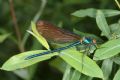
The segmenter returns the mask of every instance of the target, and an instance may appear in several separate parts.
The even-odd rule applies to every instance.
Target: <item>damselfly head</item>
[[[83,37],[81,41],[83,44],[96,44],[96,40],[89,37]]]

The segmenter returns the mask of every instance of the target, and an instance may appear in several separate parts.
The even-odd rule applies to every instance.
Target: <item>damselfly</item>
[[[77,35],[70,32],[64,30],[58,27],[56,27],[56,26],[45,21],[40,21],[36,23],[37,29],[40,34],[44,37],[46,37],[44,38],[48,41],[58,42],[62,44],[68,42],[72,42],[72,43],[64,47],[58,48],[50,51],[42,52],[44,53],[34,54],[29,56],[24,59],[26,60],[31,59],[36,57],[51,53],[57,52],[61,52],[60,51],[68,49],[75,46],[82,45],[87,45],[88,47],[92,45],[95,46],[96,46],[96,40],[88,37],[84,37],[82,38]]]

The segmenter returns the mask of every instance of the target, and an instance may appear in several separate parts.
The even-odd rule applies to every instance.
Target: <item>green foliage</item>
[[[113,33],[113,37],[111,38],[119,38],[120,36],[120,30],[119,25],[120,27],[120,22],[118,20],[118,23],[115,23],[110,25],[111,33]]]
[[[116,10],[106,9],[98,9],[91,8],[87,9],[83,9],[76,11],[73,13],[71,14],[77,17],[87,17],[88,16],[89,17],[96,18],[97,14],[95,13],[99,12],[99,14],[101,10],[101,12],[104,12],[102,14],[106,17],[110,17],[115,16],[120,14],[120,11]],[[100,11],[99,11],[99,10],[100,10]]]
[[[0,35],[0,43],[1,43],[5,40],[10,36],[10,33],[6,33],[2,35]]]
[[[62,80],[70,80],[70,78],[71,74],[70,76],[71,71],[71,67],[72,66],[68,65],[67,64],[66,69],[64,73],[63,78]]]
[[[80,72],[76,70],[75,69],[70,80],[79,80],[81,75],[80,76]]]
[[[99,28],[102,32],[101,35],[104,36],[106,36],[109,40],[110,36],[110,30],[104,15],[102,11],[98,10],[96,14],[96,22]]]
[[[81,72],[82,73],[83,73],[92,77],[96,77],[103,78],[103,75],[101,70],[95,62],[88,57],[84,55],[84,58],[82,53],[79,53],[79,51],[77,51],[70,49],[72,50],[65,50],[60,53],[60,57],[73,67],[77,70]]]
[[[107,42],[106,43],[101,45],[100,48],[101,49],[97,49],[95,54],[94,57],[95,55],[94,59],[96,60],[100,60],[112,57],[113,56],[114,56],[120,52],[119,48],[120,50],[120,39],[113,39],[115,40],[111,40]]]
[[[49,46],[46,40],[47,39],[43,39],[45,38],[43,37],[39,34],[37,30],[34,22],[31,22],[32,31],[34,32],[28,31],[30,33],[35,37],[37,38],[35,39],[39,39],[38,40],[46,49],[50,50]]]
[[[116,74],[113,80],[119,80],[120,79],[119,74],[120,76],[120,69],[119,69]]]
[[[20,54],[14,56],[9,59],[7,59],[9,60],[5,62],[1,69],[9,71],[12,71],[18,69],[24,68],[31,65],[44,60],[50,59],[52,56],[57,55],[57,53],[51,54],[46,55],[38,57],[33,59],[27,60],[25,60],[26,57],[31,55],[41,53],[47,51],[45,50],[35,50],[37,51],[32,51],[24,52]]]
[[[109,80],[109,77],[112,71],[113,61],[111,59],[107,59],[103,61],[101,69],[102,69],[104,75],[104,79],[107,80]]]
[[[102,0],[98,1],[88,0],[69,0],[71,1],[63,0],[64,1],[58,0],[40,0],[42,1],[26,0],[27,1],[18,0],[14,1],[14,5],[19,28],[21,31],[20,35],[22,36],[21,38],[21,42],[20,44],[17,38],[19,36],[13,28],[14,24],[13,26],[11,15],[9,10],[8,1],[3,0],[5,1],[1,1],[3,9],[1,15],[0,14],[1,20],[1,26],[5,28],[1,29],[0,30],[0,57],[1,61],[0,65],[2,65],[0,74],[0,80],[40,80],[38,79],[44,80],[99,80],[119,80],[120,78],[120,68],[119,70],[120,62],[120,55],[119,57],[120,49],[120,21],[118,15],[120,15],[120,11],[115,9],[115,3],[109,0]],[[45,20],[50,21],[55,24],[57,24],[62,23],[61,27],[64,28],[68,29],[81,36],[82,37],[86,36],[89,37],[93,38],[97,40],[97,48],[94,52],[94,49],[89,49],[95,54],[89,54],[94,56],[92,60],[91,56],[84,55],[85,47],[79,47],[83,49],[79,51],[77,51],[74,47],[60,52],[57,52],[50,54],[43,55],[38,57],[27,60],[25,60],[25,58],[31,55],[35,54],[39,54],[46,51],[51,50],[51,49],[46,40],[37,32],[35,23],[38,19],[39,18]],[[8,71],[14,71],[12,72],[21,78],[16,78],[16,76],[12,74],[7,72]],[[32,30],[28,29],[31,19],[35,22],[31,22],[31,26]],[[64,74],[62,79],[61,78],[60,74],[57,75],[56,73],[60,73]],[[29,33],[33,35],[36,38],[31,38],[31,36],[29,36]],[[26,52],[23,52],[19,49],[23,48]],[[32,65],[39,62],[41,62],[41,64],[37,65],[39,64],[34,65]],[[60,45],[64,46],[68,43]],[[57,47],[61,47],[58,43]],[[48,50],[44,50],[43,46]],[[20,53],[18,54],[11,54],[13,53]],[[53,46],[52,42],[50,44]],[[4,73],[2,70],[5,70]],[[24,31],[28,30],[28,32]],[[35,17],[32,16],[35,15]],[[23,46],[20,45],[23,44]],[[41,5],[39,4],[42,3]],[[90,8],[93,7],[95,8]],[[45,64],[48,63],[47,65]],[[33,75],[36,74],[38,75]]]
[[[57,57],[57,58],[53,60],[49,63],[52,67],[56,68],[63,73],[64,73],[66,65],[68,65],[59,57]]]

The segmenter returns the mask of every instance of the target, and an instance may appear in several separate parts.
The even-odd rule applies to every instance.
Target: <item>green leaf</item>
[[[50,63],[49,64],[53,67],[57,69],[63,73],[64,73],[64,72],[66,68],[65,68],[67,64],[59,57],[55,58],[54,60],[50,61]]]
[[[94,18],[96,15],[96,9],[92,8],[88,8],[90,9],[84,9],[78,10],[71,14],[77,17],[86,17],[86,16]]]
[[[14,75],[15,74],[24,80],[31,80],[34,76],[34,75],[36,72],[38,64],[33,65],[26,68],[13,71]]]
[[[41,36],[39,36],[30,31],[26,31],[28,32],[36,38],[43,46],[49,50],[50,50],[49,46],[45,39]]]
[[[120,80],[120,68],[115,75],[116,76],[112,79],[115,80]]]
[[[29,33],[30,33],[43,45],[46,49],[50,50],[50,48],[46,40],[43,36],[39,34],[36,28],[36,26],[34,22],[31,22],[31,25],[33,33],[29,31]]]
[[[64,73],[63,78],[62,80],[70,80],[71,73],[70,75],[71,70],[71,66],[69,64],[68,66],[67,64],[66,69]]]
[[[70,80],[80,80],[81,73],[79,71],[75,70],[74,71]]]
[[[99,67],[95,62],[85,55],[83,57],[83,54],[78,51],[71,49],[69,50],[65,50],[60,53],[60,57],[70,65],[77,70],[82,73],[92,77],[96,77],[103,78],[103,74],[101,69]]]
[[[93,77],[85,76],[87,75],[82,75],[80,78],[80,80],[93,80]]]
[[[32,80],[38,68],[38,65],[40,64],[36,64],[31,66],[30,66],[26,68],[28,72],[29,76],[27,79],[28,80]]]
[[[109,59],[107,59],[103,61],[102,65],[102,69],[104,76],[104,78],[105,80],[109,80],[109,77],[112,71],[113,61]]]
[[[36,28],[36,24],[35,23],[31,21],[31,26],[33,33],[37,35],[37,36],[40,35],[37,30]]]
[[[25,80],[29,79],[30,76],[27,69],[19,69],[21,70],[17,70],[13,71],[14,73],[15,74],[21,78]]]
[[[96,50],[95,54],[93,59],[96,60],[100,60],[109,58],[116,55],[120,52],[120,39],[113,39],[115,40],[111,40],[107,42],[106,43],[101,45],[99,49]]]
[[[120,23],[115,23],[110,25],[110,29],[112,33],[112,37],[115,39],[116,38],[120,38]]]
[[[24,80],[31,80],[34,76],[34,75],[36,72],[38,64],[34,64],[36,65],[33,65],[23,69],[13,71],[14,75],[15,74]]]
[[[120,34],[120,24],[118,23],[113,23],[115,24],[111,24],[110,26],[112,33],[119,34]]]
[[[116,56],[118,57],[113,57],[113,59],[112,59],[116,64],[120,65],[120,56]]]
[[[102,9],[100,10],[104,13],[105,17],[110,17],[118,15],[120,15],[120,11],[118,10],[106,9]]]
[[[25,58],[31,55],[41,53],[46,51],[48,50],[34,50],[36,51],[32,51],[24,52],[20,54],[14,56],[7,60],[3,65],[1,69],[9,71],[12,71],[17,69],[24,68],[28,66],[32,65],[38,62],[49,59],[54,56],[58,54],[59,53],[56,53],[48,54],[37,57],[27,60],[25,60]]]
[[[71,14],[77,17],[87,17],[88,16],[89,17],[96,18],[96,14],[98,9],[94,9],[96,8],[87,8],[89,9],[84,9],[78,10]],[[99,9],[100,10],[102,11],[105,16],[106,17],[110,17],[115,16],[120,14],[120,11],[116,10],[108,9]]]
[[[96,18],[96,22],[99,28],[102,32],[102,34],[100,35],[105,36],[109,39],[110,37],[110,29],[108,25],[104,15],[102,11],[100,10],[98,10],[97,13]]]
[[[6,33],[1,35],[0,36],[0,43],[1,43],[8,38],[11,34],[10,33]]]

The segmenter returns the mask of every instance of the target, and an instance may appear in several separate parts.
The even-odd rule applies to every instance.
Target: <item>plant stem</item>
[[[9,0],[10,6],[10,10],[12,18],[12,19],[14,26],[15,31],[18,41],[18,45],[20,52],[24,52],[24,47],[22,43],[20,42],[22,42],[21,39],[22,41],[21,36],[20,30],[18,25],[17,20],[15,13],[14,7],[13,0]]]

